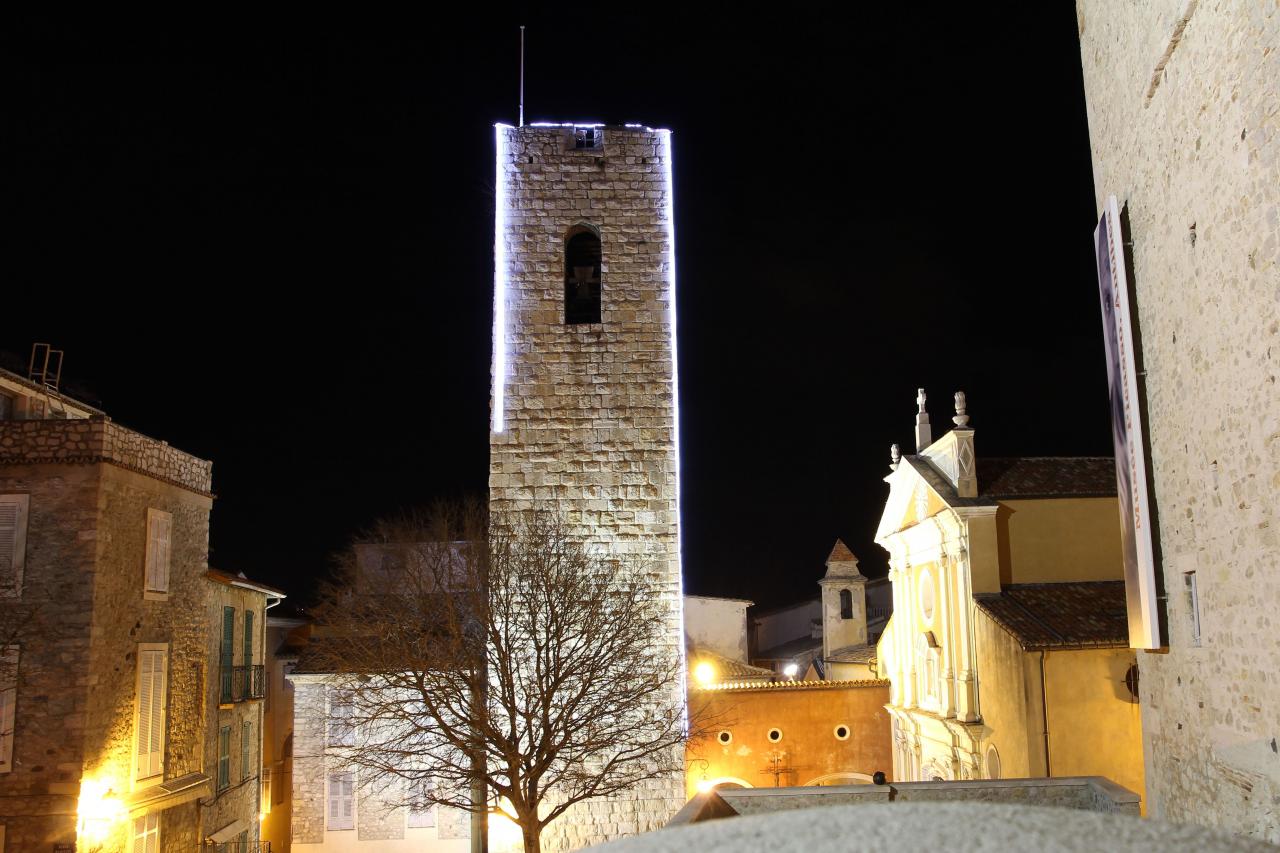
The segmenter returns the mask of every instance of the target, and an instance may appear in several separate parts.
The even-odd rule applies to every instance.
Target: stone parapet
[[[960,801],[1060,807],[1111,814],[1139,815],[1141,798],[1135,793],[1103,777],[1075,777],[897,783],[881,785],[817,786],[801,787],[720,790],[697,795],[669,822],[671,826],[736,815],[747,815],[818,807],[903,802],[927,802]]]
[[[0,421],[0,464],[87,464],[107,462],[204,495],[211,495],[211,461],[203,460],[156,440],[118,425],[103,416],[88,419]]]

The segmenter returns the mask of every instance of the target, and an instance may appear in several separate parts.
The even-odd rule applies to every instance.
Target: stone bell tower
[[[660,574],[668,616],[667,652],[684,655],[679,539],[674,231],[670,132],[637,126],[541,125],[517,127],[496,127],[495,285],[491,413],[489,501],[494,512],[557,506],[586,542],[611,554],[635,556]],[[549,836],[568,831],[574,847],[660,826],[683,804],[684,778],[663,779],[599,807],[577,808],[547,827]],[[672,684],[682,702],[683,684]]]

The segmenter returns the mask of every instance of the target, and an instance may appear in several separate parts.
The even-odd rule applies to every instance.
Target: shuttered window
[[[29,495],[23,494],[0,495],[0,598],[20,596],[25,555],[25,548]]]
[[[145,592],[167,594],[169,589],[172,517],[170,513],[155,509],[147,509],[147,537],[145,563]]]
[[[223,622],[220,643],[220,703],[229,705],[233,700],[233,668],[235,607],[223,607]]]
[[[241,781],[249,779],[253,775],[251,771],[253,765],[252,756],[253,734],[251,722],[245,721],[242,725],[241,760]]]
[[[165,735],[167,671],[168,646],[163,644],[140,644],[138,653],[137,706],[135,730],[136,742],[135,779],[140,780],[162,776]]]
[[[329,777],[328,807],[327,830],[345,830],[354,829],[354,773],[333,773]]]
[[[409,783],[410,797],[410,804],[407,817],[407,828],[427,828],[435,826],[435,806],[430,800],[433,787],[429,780],[419,778],[413,780]]]
[[[13,769],[12,759],[15,734],[17,681],[19,657],[19,649],[15,646],[10,646],[0,653],[0,773],[6,773]]]
[[[217,790],[221,791],[230,786],[230,750],[231,730],[230,726],[220,727],[217,778]]]
[[[133,826],[133,838],[132,853],[159,853],[160,848],[159,839],[160,817],[159,813],[153,813],[135,819]]]
[[[246,610],[244,616],[243,653],[243,665],[248,666],[252,665],[253,661],[253,638],[255,615],[253,610]]]

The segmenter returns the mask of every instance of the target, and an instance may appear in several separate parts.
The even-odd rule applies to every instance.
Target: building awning
[[[210,793],[210,776],[197,772],[174,778],[135,792],[126,799],[126,805],[133,816],[161,811],[193,800]]]
[[[234,840],[240,833],[249,829],[250,825],[249,820],[241,818],[226,825],[221,828],[207,837],[207,842],[217,844]]]

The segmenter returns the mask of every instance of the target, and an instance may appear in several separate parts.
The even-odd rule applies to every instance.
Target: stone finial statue
[[[958,427],[967,427],[969,420],[967,413],[965,392],[961,391],[957,391],[954,396],[956,414],[953,418],[954,424]]]
[[[917,396],[918,410],[915,429],[916,445],[917,453],[921,452],[932,443],[931,428],[926,406],[927,397],[924,389],[919,387]]]
[[[900,463],[900,451],[898,443],[893,443],[890,450],[891,458],[890,466],[892,470],[896,471]]]

